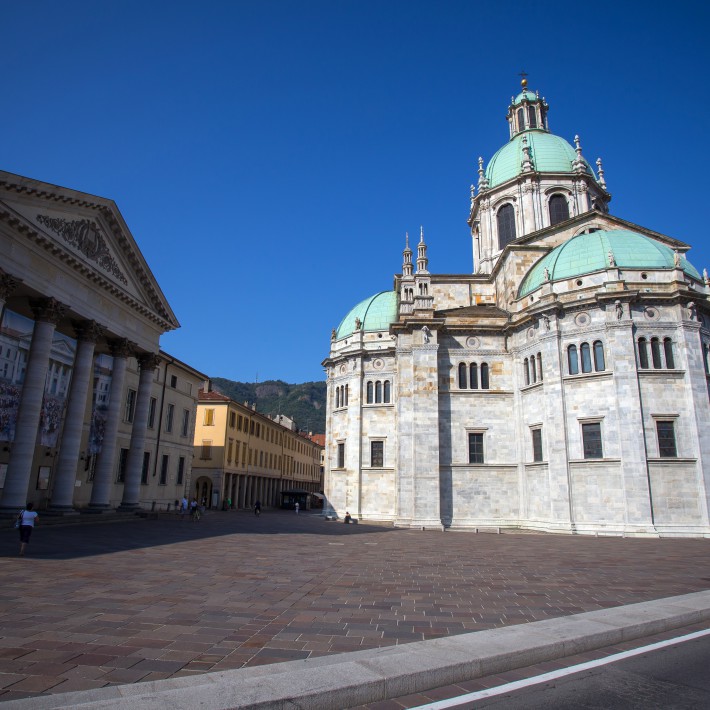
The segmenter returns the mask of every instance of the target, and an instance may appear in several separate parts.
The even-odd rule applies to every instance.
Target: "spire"
[[[412,276],[413,271],[412,260],[412,256],[413,252],[409,246],[408,233],[409,232],[405,232],[406,244],[403,254],[403,260],[402,273],[404,277]]]
[[[526,135],[523,135],[522,140],[522,149],[523,153],[522,170],[524,172],[531,172],[535,169],[531,158],[530,149]]]
[[[606,183],[604,177],[604,172],[602,168],[602,162],[601,158],[596,159],[596,163],[598,170],[598,181],[600,186],[606,191]]]
[[[582,156],[582,152],[579,135],[575,135],[574,139],[575,145],[576,157],[572,164],[573,169],[577,173],[582,173],[586,172],[586,167],[585,162]]]
[[[478,161],[478,176],[479,174],[478,183],[479,193],[484,190],[488,188],[488,181],[485,175],[483,164],[483,158],[479,156]]]
[[[428,273],[427,266],[428,268],[427,247],[424,241],[423,230],[423,225],[420,229],[420,241],[418,245],[417,268],[417,273]]]

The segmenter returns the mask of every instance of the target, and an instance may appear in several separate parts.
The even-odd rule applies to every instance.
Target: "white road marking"
[[[697,632],[655,643],[595,660],[579,664],[547,673],[483,690],[412,708],[409,710],[442,710],[463,704],[515,691],[533,685],[544,683],[562,677],[619,661],[635,656],[705,636],[710,634],[710,628]]]

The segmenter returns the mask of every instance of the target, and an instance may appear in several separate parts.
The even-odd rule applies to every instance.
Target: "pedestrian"
[[[295,511],[298,516],[299,513],[299,506],[300,508],[298,501],[296,501],[295,506]]]
[[[190,505],[190,513],[193,520],[194,521],[198,520],[198,506],[196,498],[193,498]]]
[[[33,511],[33,503],[29,502],[23,510],[18,515],[20,539],[20,548],[19,555],[24,556],[26,546],[29,542],[31,534],[35,525],[38,520],[38,514]]]
[[[187,497],[183,496],[180,507],[181,515],[181,520],[184,519],[184,515],[187,513],[188,509],[188,502]]]
[[[254,513],[256,516],[260,516],[261,510],[261,505],[260,500],[257,499],[254,505]]]
[[[232,508],[232,504],[231,497],[230,497],[228,498],[227,499],[227,508],[228,510]]]
[[[349,524],[352,522],[352,518],[349,512],[347,510],[346,512],[344,522],[345,524]]]

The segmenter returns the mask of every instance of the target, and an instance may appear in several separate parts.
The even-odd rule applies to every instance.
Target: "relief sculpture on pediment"
[[[87,219],[74,220],[70,221],[62,218],[55,218],[43,215],[37,215],[36,221],[47,227],[60,236],[68,243],[76,248],[89,259],[97,263],[99,267],[108,272],[124,284],[127,284],[127,280],[116,262],[110,254],[105,239],[96,223]]]

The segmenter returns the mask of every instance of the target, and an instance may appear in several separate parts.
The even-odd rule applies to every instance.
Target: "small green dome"
[[[397,292],[393,291],[385,291],[374,295],[358,303],[342,320],[336,331],[336,340],[350,335],[356,331],[356,317],[361,321],[361,331],[375,331],[388,330],[391,323],[397,321],[398,315]]]
[[[526,89],[517,95],[513,101],[513,105],[518,105],[524,100],[530,101],[534,101],[538,98],[535,93],[531,91]]]
[[[485,175],[488,181],[488,187],[492,188],[509,180],[516,177],[522,173],[523,151],[522,137],[526,135],[535,171],[543,173],[573,173],[572,163],[577,158],[575,150],[567,141],[560,137],[542,130],[531,129],[517,134],[492,157],[486,168]],[[593,170],[585,159],[586,172],[593,176]]]
[[[618,230],[600,230],[575,236],[552,250],[532,267],[521,284],[518,297],[524,297],[538,288],[545,280],[545,269],[547,269],[550,281],[557,281],[581,276],[609,268],[609,253],[613,255],[617,267],[632,269],[675,269],[675,252],[668,246],[638,233],[620,229]],[[684,256],[680,255],[680,268],[691,277],[701,281],[699,273]]]

